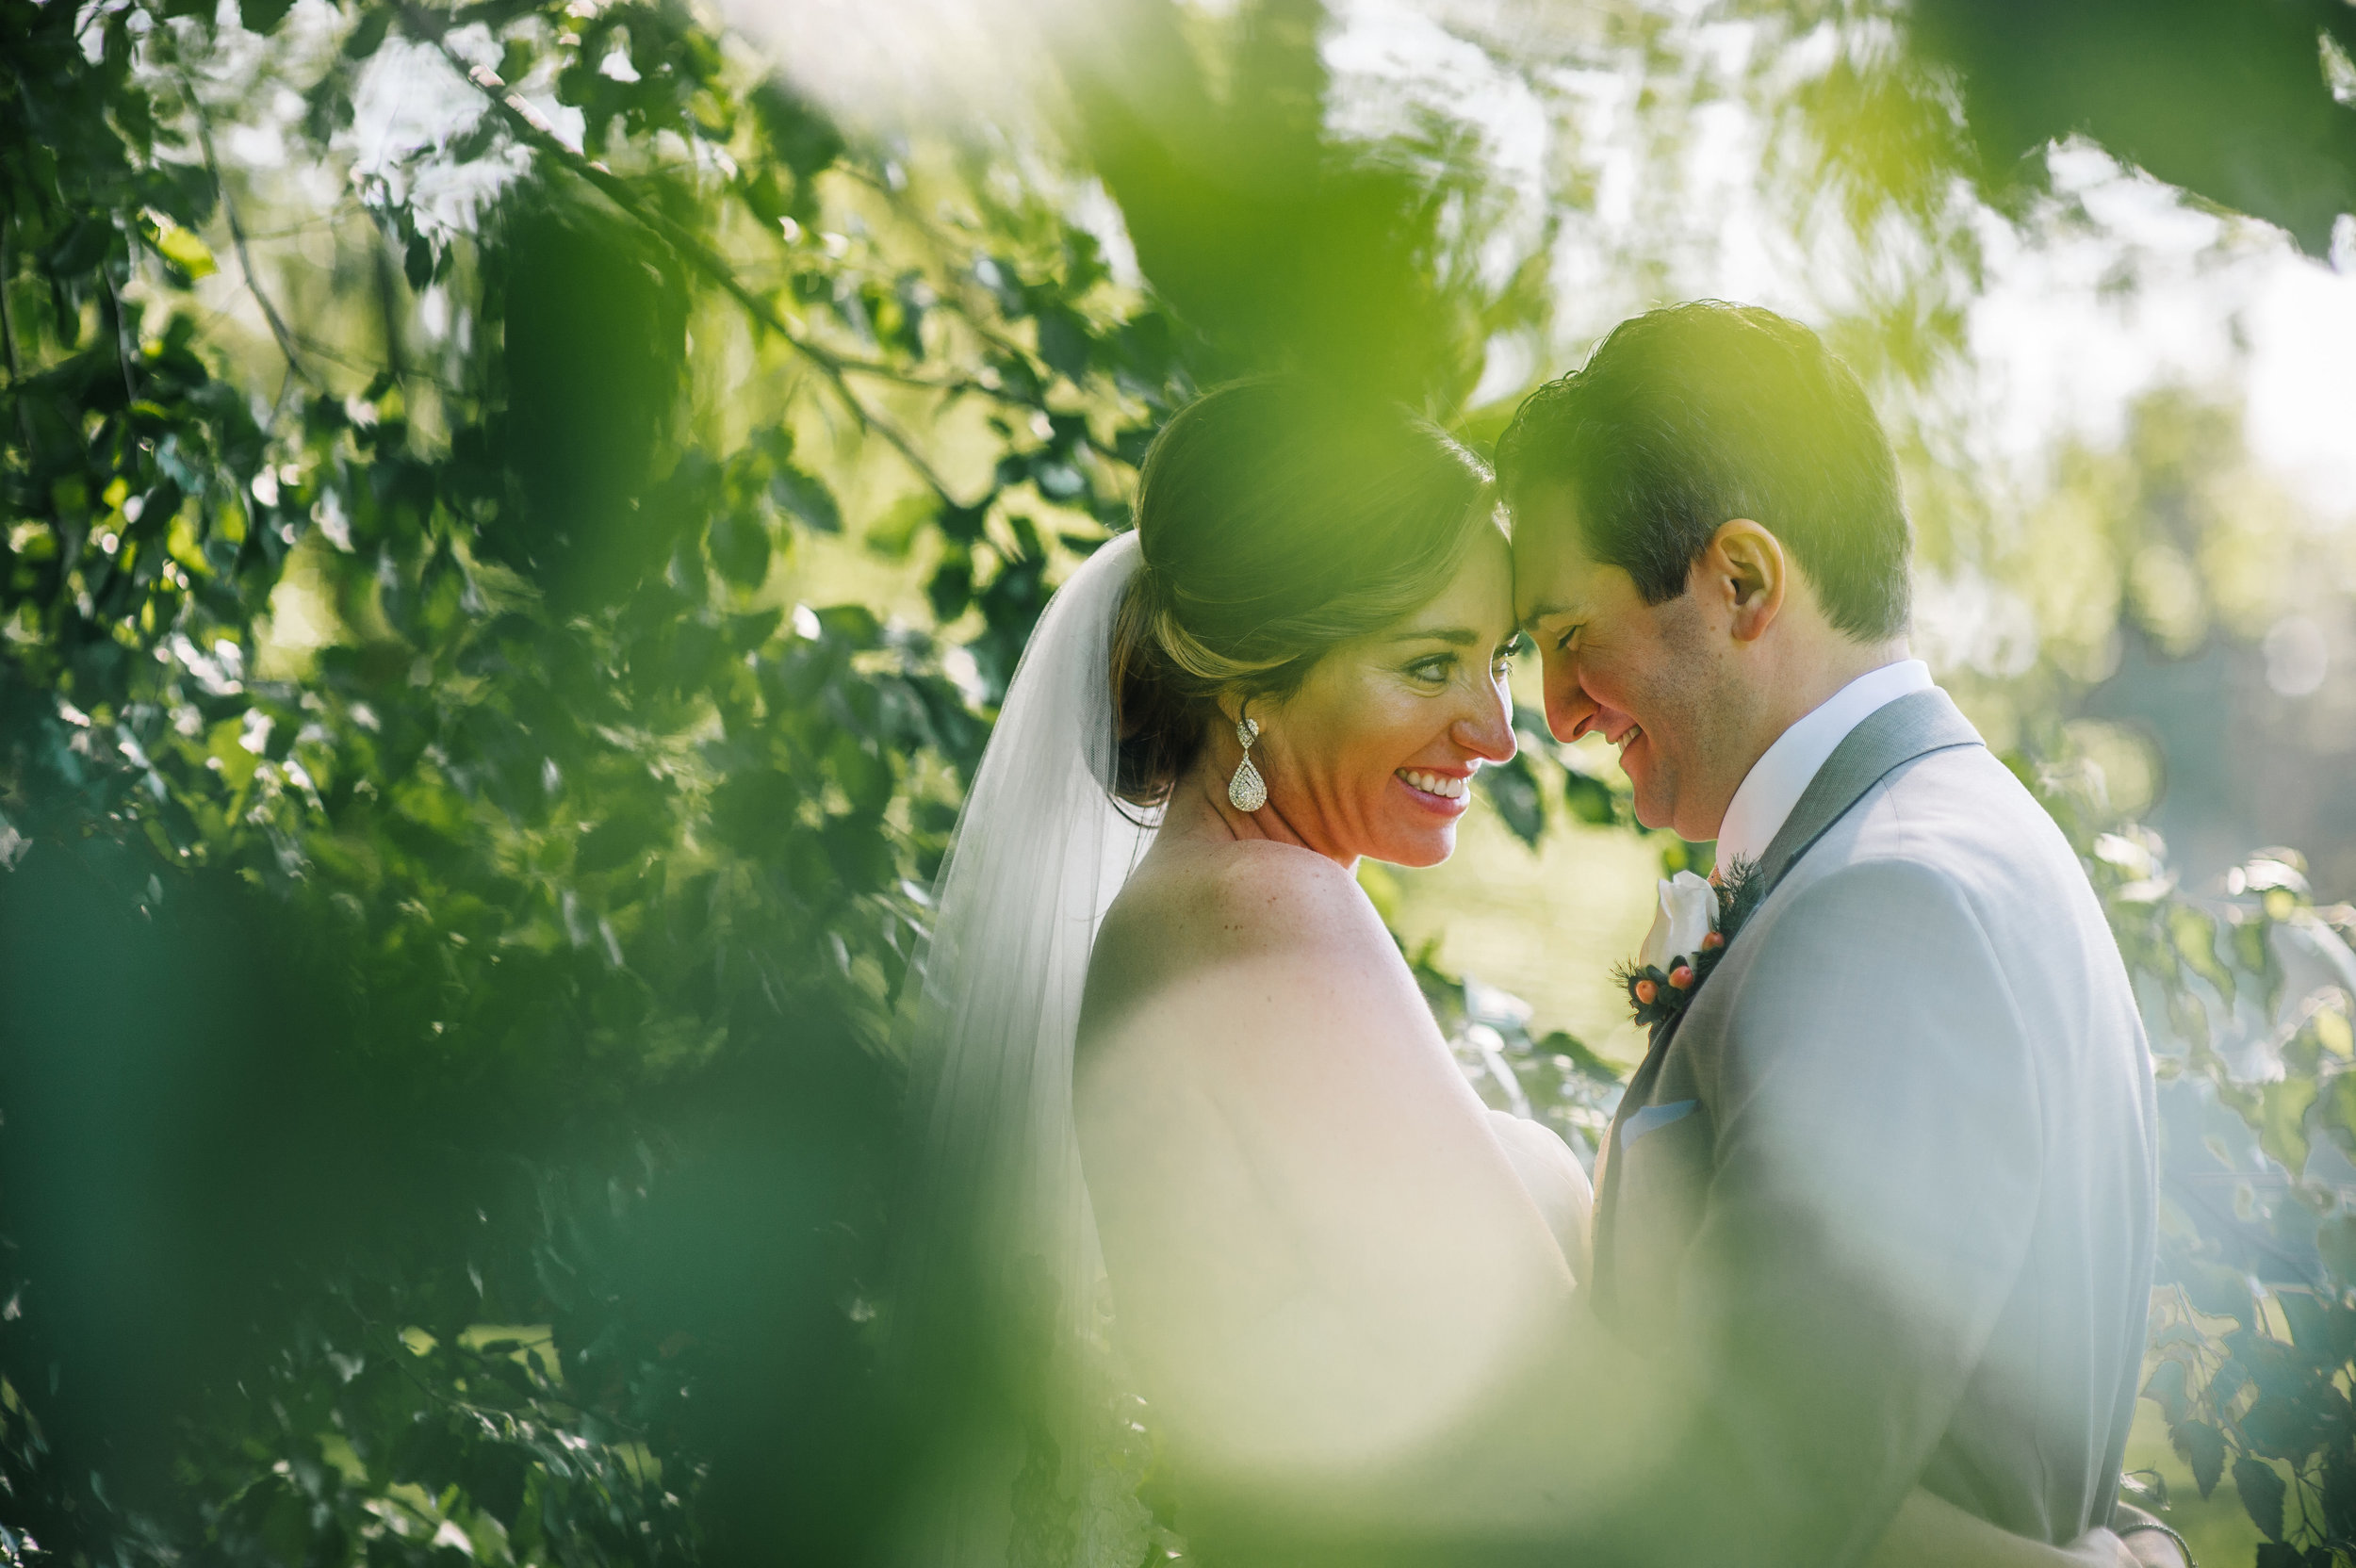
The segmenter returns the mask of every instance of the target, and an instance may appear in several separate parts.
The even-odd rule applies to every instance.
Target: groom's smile
[[[1649,826],[1675,826],[1691,838],[1712,837],[1717,823],[1699,824],[1682,783],[1710,772],[1688,754],[1706,732],[1696,714],[1711,678],[1697,607],[1690,594],[1647,606],[1626,570],[1597,564],[1585,554],[1567,498],[1547,497],[1517,516],[1513,539],[1516,609],[1522,627],[1542,653],[1546,724],[1554,737],[1567,743],[1595,732],[1614,747],[1634,790],[1637,817]]]

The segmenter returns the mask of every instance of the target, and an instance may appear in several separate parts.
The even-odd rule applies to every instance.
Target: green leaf
[[[732,774],[713,791],[709,803],[711,825],[722,841],[744,856],[757,859],[770,858],[784,841],[794,822],[801,792],[791,777],[781,771],[746,769]]]
[[[824,846],[829,862],[840,878],[843,890],[855,894],[872,892],[888,885],[895,870],[891,846],[872,818],[830,817],[824,829]]]
[[[1517,754],[1506,762],[1482,768],[1475,777],[1509,829],[1527,845],[1535,846],[1544,833],[1546,823],[1542,792],[1525,755]]]
[[[1053,368],[1075,384],[1085,380],[1093,342],[1084,320],[1070,308],[1058,305],[1041,311],[1037,318],[1039,355]]]
[[[769,536],[760,518],[744,510],[732,508],[714,516],[706,542],[713,565],[729,581],[745,588],[758,588],[768,577],[772,549]]]
[[[836,498],[824,482],[815,476],[789,464],[780,466],[772,480],[771,490],[777,501],[812,530],[828,534],[841,534],[843,521]]]
[[[2330,1308],[2311,1292],[2293,1288],[2278,1288],[2274,1293],[2276,1301],[2282,1311],[2295,1345],[2319,1358],[2331,1359],[2335,1350],[2331,1323]]]
[[[828,750],[828,768],[847,797],[853,811],[864,816],[878,816],[890,800],[893,777],[889,763],[846,732],[841,732]]]
[[[817,611],[817,617],[825,633],[855,649],[870,649],[877,645],[882,636],[882,625],[873,611],[860,604],[839,604]]]
[[[2233,1467],[2233,1484],[2250,1517],[2271,1541],[2282,1540],[2286,1482],[2270,1463],[2246,1456],[2235,1459]]]
[[[387,36],[394,17],[392,7],[361,8],[358,21],[343,41],[341,52],[347,59],[363,60],[372,57]]]
[[[1565,769],[1563,792],[1566,805],[1574,817],[1584,824],[1595,826],[1612,826],[1618,816],[1613,793],[1604,781],[1574,769]]]
[[[167,221],[157,225],[151,241],[154,249],[185,280],[191,283],[213,273],[217,269],[215,258],[204,241],[192,232],[175,223]]]
[[[926,585],[927,598],[937,621],[946,623],[958,617],[973,601],[973,571],[971,555],[961,550],[947,552]]]
[[[581,838],[575,851],[575,873],[585,875],[605,873],[629,862],[653,847],[666,836],[667,822],[654,812],[634,812],[599,823]]]
[[[888,560],[906,560],[911,552],[917,533],[940,514],[940,498],[927,493],[918,492],[906,495],[884,511],[866,530],[864,541],[869,550]]]
[[[2320,1444],[2334,1413],[2324,1404],[2322,1386],[2310,1382],[2304,1386],[2266,1388],[2237,1423],[2247,1446],[2260,1453],[2299,1463]]]
[[[2343,1285],[2356,1282],[2356,1217],[2345,1213],[2334,1216],[2319,1224],[2315,1240],[2324,1264]],[[2346,1079],[2335,1081],[2335,1089]]]
[[[2142,1395],[2158,1404],[2168,1423],[2173,1428],[2186,1419],[2189,1407],[2186,1367],[2181,1360],[2171,1358],[2161,1362],[2142,1390]]]
[[[2204,1499],[2213,1493],[2222,1475],[2226,1453],[2225,1440],[2217,1429],[2204,1422],[2189,1421],[2173,1426],[2170,1430],[2171,1446],[2191,1470],[2199,1492]]]
[[[2260,1115],[2255,1126],[2261,1147],[2295,1178],[2304,1173],[2310,1145],[2304,1128],[2306,1114],[2315,1102],[2319,1087],[2313,1077],[2289,1076],[2266,1086],[2260,1093]]]
[[[2233,975],[2218,958],[2217,952],[2217,921],[2205,911],[2188,904],[2177,904],[2168,911],[2169,939],[2187,968],[2215,986],[2228,1008],[2233,1004],[2236,989]]]

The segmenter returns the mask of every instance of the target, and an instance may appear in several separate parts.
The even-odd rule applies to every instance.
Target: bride
[[[960,820],[922,975],[903,1007],[925,1143],[904,1245],[895,1332],[927,1396],[941,1447],[910,1554],[934,1568],[1136,1563],[1178,1549],[1137,1498],[1171,1495],[1188,1554],[1221,1568],[1571,1555],[1615,1486],[1662,1460],[1665,1385],[1635,1381],[1579,1300],[1591,1191],[1579,1159],[1548,1128],[1484,1108],[1459,1071],[1396,945],[1353,878],[1360,858],[1427,867],[1449,856],[1477,769],[1514,754],[1505,672],[1515,645],[1509,556],[1484,466],[1435,427],[1397,411],[1344,416],[1280,379],[1216,390],[1173,417],[1142,466],[1134,531],[1104,546],[1055,596],[1026,650]],[[1898,1514],[1873,1561],[1922,1568],[2090,1568],[2135,1561],[2106,1530],[2062,1549],[2011,1536],[1918,1490]]]

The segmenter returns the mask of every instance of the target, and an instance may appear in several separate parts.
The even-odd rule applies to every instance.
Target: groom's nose
[[[1576,741],[1598,711],[1598,705],[1587,694],[1579,681],[1576,662],[1570,656],[1549,654],[1545,670],[1545,705],[1548,729],[1555,739],[1565,743]]]

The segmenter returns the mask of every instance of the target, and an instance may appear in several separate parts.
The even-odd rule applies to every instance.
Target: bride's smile
[[[1396,771],[1396,776],[1405,783],[1421,803],[1429,803],[1432,808],[1454,813],[1461,812],[1468,801],[1469,770],[1461,775],[1403,768]]]

